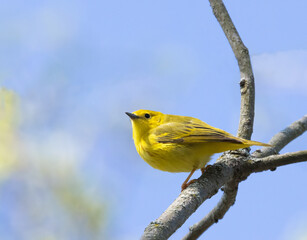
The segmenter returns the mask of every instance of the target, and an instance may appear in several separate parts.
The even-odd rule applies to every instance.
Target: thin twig
[[[221,219],[222,219],[231,206],[234,205],[235,202],[238,189],[238,183],[234,182],[235,183],[229,183],[224,186],[224,191],[223,195],[218,203],[202,220],[195,224],[191,227],[189,233],[182,239],[185,240],[194,240],[201,236],[202,233],[206,231],[209,227],[216,223]]]
[[[240,113],[240,119],[238,131],[238,137],[246,139],[250,139],[253,131],[254,113],[255,89],[254,78],[248,49],[246,47],[243,43],[234,25],[222,0],[209,0],[212,9],[215,16],[222,28],[228,40],[239,65],[240,73],[241,104]]]
[[[250,163],[249,168],[251,173],[256,172],[260,172],[268,170],[277,168],[278,167],[290,164],[302,162],[306,162],[307,160],[307,150],[303,150],[305,151],[291,152],[293,153],[287,153],[279,155],[272,155],[264,158],[258,159],[257,160]]]
[[[307,131],[307,114],[300,119],[294,122],[283,130],[273,136],[269,142],[273,147],[265,147],[259,150],[255,151],[252,155],[254,157],[265,157],[271,155],[276,154],[282,149],[289,143],[301,135],[306,131]]]

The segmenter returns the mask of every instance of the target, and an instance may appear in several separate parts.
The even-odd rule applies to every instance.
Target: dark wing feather
[[[162,143],[192,143],[215,142],[229,142],[238,144],[242,144],[242,141],[228,133],[222,130],[212,127],[207,124],[200,122],[201,123],[191,121],[187,121],[182,123],[174,122],[163,124],[153,130],[152,134],[154,135],[157,142]]]

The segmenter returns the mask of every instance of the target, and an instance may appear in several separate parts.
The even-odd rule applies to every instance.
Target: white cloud
[[[256,79],[257,82],[265,82],[266,85],[277,88],[281,89],[294,90],[298,92],[307,94],[307,50],[295,50],[291,51],[287,51],[269,54],[265,54],[257,55],[252,57],[253,66]]]

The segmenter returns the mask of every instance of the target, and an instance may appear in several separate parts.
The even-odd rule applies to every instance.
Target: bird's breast
[[[177,144],[153,143],[148,142],[144,140],[140,141],[136,144],[136,148],[139,154],[148,164],[154,168],[164,171],[173,172],[187,172],[200,168],[204,167],[209,160],[211,156],[196,156],[192,150],[186,146]]]

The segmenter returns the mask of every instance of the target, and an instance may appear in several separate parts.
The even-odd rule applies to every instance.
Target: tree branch
[[[194,240],[201,236],[201,234],[207,230],[211,226],[219,220],[223,218],[226,213],[229,209],[235,202],[238,189],[238,184],[239,182],[234,179],[224,186],[224,193],[222,197],[218,203],[202,220],[190,227],[189,232],[182,240]],[[278,167],[290,164],[307,161],[307,150],[301,151],[292,153],[288,153],[280,155],[275,155],[259,159],[254,160],[250,159],[243,164],[238,168],[242,174],[239,174],[244,177],[241,180],[245,179],[252,173],[260,172],[277,168]]]
[[[291,153],[287,153],[280,155],[272,155],[264,158],[258,159],[257,159],[251,163],[249,163],[249,168],[251,173],[256,172],[260,172],[268,170],[277,168],[277,167],[295,163],[303,162],[307,161],[307,150],[303,150],[305,151],[300,151]]]
[[[242,41],[234,25],[222,0],[209,0],[212,9],[214,14],[225,34],[237,60],[239,66],[241,79],[240,84],[241,94],[241,98],[240,121],[238,131],[238,136],[246,139],[250,139],[253,131],[254,111],[255,92],[254,79],[250,58],[248,50]],[[225,189],[223,196],[215,208],[204,218],[199,222],[191,227],[189,232],[184,239],[196,239],[205,231],[218,220],[223,218],[223,217],[230,207],[234,204],[236,197],[238,184],[233,182],[225,185],[224,189]]]
[[[274,154],[276,154],[282,149],[289,143],[301,135],[306,131],[307,131],[307,114],[300,119],[294,122],[283,130],[273,136],[269,142],[273,147],[265,147],[259,150],[255,151],[252,155],[254,157],[265,157]]]
[[[294,123],[290,130],[286,129],[280,133],[285,136],[275,135],[270,142],[274,148],[264,149],[260,152],[254,153],[255,156],[251,156],[245,151],[240,151],[237,156],[234,151],[225,153],[218,162],[213,165],[195,182],[182,192],[179,196],[158,219],[148,225],[141,239],[168,239],[197,209],[203,202],[215,194],[225,184],[224,194],[217,205],[203,220],[191,227],[190,232],[186,235],[184,239],[196,239],[207,229],[217,221],[222,218],[228,210],[234,203],[236,198],[238,183],[244,180],[252,173],[266,170],[291,163],[307,161],[307,151],[271,156],[264,158],[261,157],[276,153],[292,140],[307,130],[306,115],[298,123]],[[254,78],[249,53],[242,41],[222,1],[223,0],[209,0],[211,6],[214,14],[221,26],[229,42],[237,60],[240,71],[241,106],[240,113],[240,121],[237,135],[242,138],[250,139],[253,131],[255,90],[254,85]]]
[[[183,239],[184,240],[194,240],[201,236],[201,234],[205,232],[209,227],[218,222],[218,220],[222,219],[231,206],[234,205],[236,199],[238,188],[238,183],[234,182],[230,183],[229,183],[224,186],[224,193],[222,197],[216,206],[216,207],[211,210],[202,220],[190,227],[189,232]]]
[[[233,51],[239,66],[241,81],[240,79],[241,98],[240,119],[238,131],[238,137],[246,139],[250,139],[253,131],[254,113],[255,89],[254,78],[248,49],[246,47],[243,43],[234,25],[222,0],[209,0],[212,9],[215,16],[222,28],[228,40]]]
[[[236,155],[233,152],[224,154],[220,161],[211,166],[195,183],[193,183],[179,195],[179,196],[158,219],[148,225],[141,239],[160,239],[158,240],[168,239],[196,210],[203,202],[212,196],[217,193],[218,189],[227,183],[238,182],[245,180],[251,173],[264,171],[281,166],[294,163],[307,161],[307,150],[298,152],[279,155],[274,155],[263,158],[256,158],[249,155],[245,156],[240,154]],[[199,226],[199,232],[197,229],[199,235],[216,222],[212,220],[221,219],[235,201],[236,189],[232,190],[231,185],[225,188],[224,195],[218,204],[201,222]],[[203,231],[200,230],[204,227]]]

